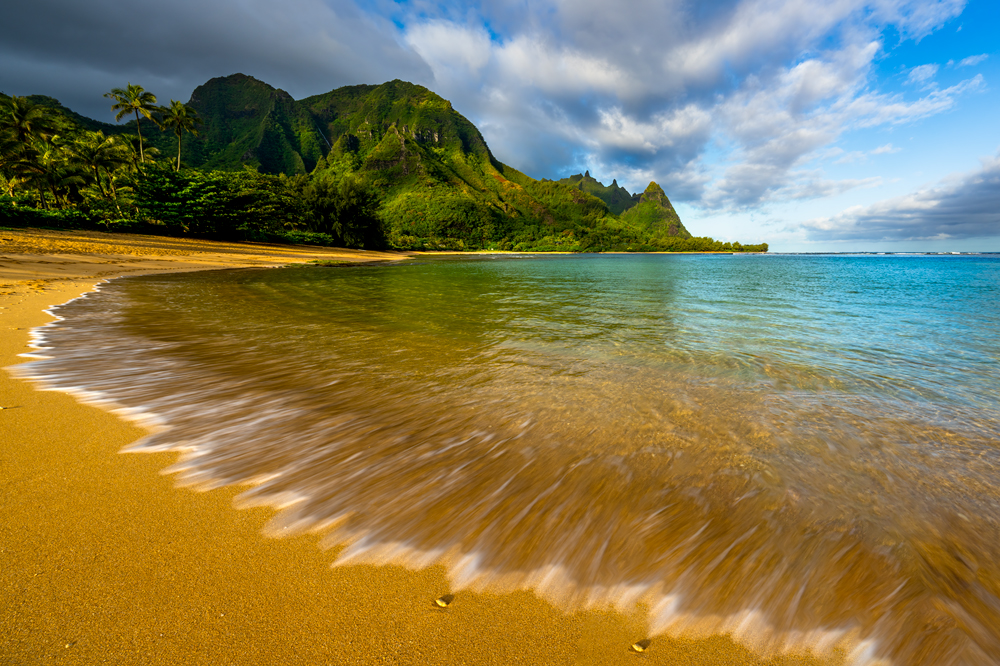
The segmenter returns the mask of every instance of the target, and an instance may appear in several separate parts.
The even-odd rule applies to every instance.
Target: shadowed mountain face
[[[578,174],[558,180],[558,182],[581,190],[599,198],[604,201],[612,213],[619,215],[637,203],[640,195],[630,195],[626,189],[618,185],[616,178],[611,185],[606,186],[589,175],[589,171],[583,174]]]
[[[187,159],[194,165],[223,169],[239,169],[245,164],[257,167],[264,173],[305,173],[324,152],[318,144],[321,139],[312,119],[288,93],[246,75],[236,74],[228,77],[213,79],[195,89],[188,104],[198,112],[203,122],[201,136],[190,142],[191,152]]]
[[[195,89],[189,103],[204,121],[204,130],[198,142],[199,154],[191,158],[192,164],[224,169],[239,168],[244,165],[256,166],[263,172],[293,174],[325,169],[328,155],[335,159],[350,155],[359,158],[359,166],[368,171],[415,165],[420,159],[412,148],[419,144],[436,149],[453,147],[493,162],[485,141],[473,124],[453,110],[450,103],[423,87],[397,80],[377,86],[369,85],[350,86],[296,101],[285,92],[246,75],[235,74],[213,79]]]

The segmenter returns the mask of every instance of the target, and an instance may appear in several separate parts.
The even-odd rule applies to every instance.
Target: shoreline
[[[233,498],[243,488],[225,488],[203,493],[178,488],[161,471],[175,461],[177,453],[118,454],[123,447],[146,434],[140,426],[60,392],[39,390],[6,372],[0,374],[0,428],[7,443],[0,451],[0,509],[0,664],[36,663],[50,659],[61,663],[182,664],[328,663],[613,664],[640,657],[654,664],[815,664],[818,660],[786,654],[763,660],[723,635],[700,639],[647,636],[646,614],[595,610],[566,613],[526,591],[503,594],[461,591],[448,609],[435,609],[432,600],[451,591],[443,566],[413,571],[390,565],[329,566],[340,548],[323,551],[315,533],[278,540],[260,534],[274,512],[265,508],[233,509]],[[44,309],[80,296],[111,275],[283,265],[314,259],[357,260],[384,258],[387,253],[186,241],[177,246],[160,237],[121,237],[115,234],[0,230],[0,367],[24,363],[31,330],[53,319]],[[652,647],[641,655],[628,653],[630,644],[653,637]],[[12,236],[37,252],[8,252]]]

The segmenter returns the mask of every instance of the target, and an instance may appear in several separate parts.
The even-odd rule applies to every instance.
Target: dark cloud
[[[985,161],[982,168],[972,173],[905,196],[891,199],[868,206],[849,209],[835,217],[812,220],[802,225],[811,241],[890,241],[964,239],[995,237],[1000,235],[1000,153],[993,158]]]
[[[380,82],[394,78],[429,81],[432,73],[416,54],[397,43],[395,28],[388,21],[363,13],[351,2],[327,3],[317,0],[288,0],[279,4],[262,0],[174,0],[170,2],[142,0],[125,4],[108,0],[36,0],[8,4],[0,25],[0,89],[9,94],[47,94],[82,113],[103,119],[110,114],[101,93],[130,81],[156,93],[163,100],[187,100],[194,88],[210,78],[242,72],[284,89],[297,98],[323,92],[347,84]]]

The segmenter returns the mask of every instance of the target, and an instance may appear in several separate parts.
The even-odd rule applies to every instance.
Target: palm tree
[[[194,109],[176,100],[172,100],[169,107],[164,106],[158,109],[161,116],[159,123],[162,129],[169,128],[173,130],[178,140],[178,150],[175,171],[179,171],[181,163],[181,156],[182,136],[185,131],[197,136],[198,132],[194,127],[202,122]]]
[[[0,131],[0,179],[8,196],[13,196],[14,187],[19,184],[20,179],[17,166],[23,152],[23,147],[14,137],[13,133],[5,131]]]
[[[140,121],[140,114],[148,119],[152,120],[152,113],[157,110],[155,95],[145,90],[140,86],[128,83],[126,89],[115,88],[103,96],[114,100],[111,110],[116,113],[115,120],[119,121],[131,113],[135,113],[139,143],[140,161],[144,163],[144,157],[141,134]]]
[[[72,146],[72,151],[78,164],[93,172],[93,176],[103,197],[109,199],[109,194],[105,189],[101,177],[101,170],[105,171],[110,183],[113,178],[112,174],[115,169],[127,163],[127,158],[123,152],[121,144],[106,136],[101,131],[96,132],[89,132]]]
[[[36,175],[39,170],[40,147],[55,139],[60,124],[59,119],[50,108],[39,105],[24,97],[12,96],[0,96],[0,168],[6,181],[6,190],[11,196],[15,187],[35,181],[40,204],[46,206],[43,185],[36,181]]]
[[[54,205],[58,207],[69,204],[69,196],[76,189],[86,184],[85,172],[68,148],[65,142],[57,135],[48,140],[37,140],[23,153],[20,161],[14,166],[26,183],[35,185],[41,206],[46,209],[50,208],[45,195],[45,189],[51,194]]]
[[[35,103],[24,97],[13,96],[9,97],[3,96],[0,100],[0,132],[25,147],[31,141],[38,138],[48,139],[60,130],[60,118],[52,109]]]
[[[114,136],[113,138],[119,145],[124,154],[126,155],[128,163],[131,165],[133,174],[139,171],[140,159],[140,138],[136,135],[124,134]],[[154,146],[149,148],[145,151],[150,157],[150,162],[155,162],[155,159],[160,153],[159,149]]]

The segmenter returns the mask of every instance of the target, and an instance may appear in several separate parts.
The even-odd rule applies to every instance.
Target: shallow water
[[[228,271],[129,278],[56,309],[63,320],[41,331],[44,356],[17,372],[141,415],[159,428],[134,449],[185,451],[174,471],[182,483],[202,488],[251,483],[239,502],[284,507],[270,530],[275,534],[322,530],[330,543],[348,543],[341,561],[446,562],[456,589],[488,583],[531,587],[560,604],[646,602],[653,633],[700,627],[735,632],[761,648],[863,641],[854,656],[886,658],[898,664],[1000,664],[1000,312],[1000,259],[984,257],[637,256],[455,258],[391,266]]]

